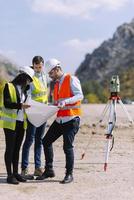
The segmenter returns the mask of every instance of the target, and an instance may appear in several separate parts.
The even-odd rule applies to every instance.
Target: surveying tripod
[[[122,101],[119,95],[118,96],[118,92],[111,92],[111,95],[104,109],[100,118],[99,122],[100,124],[103,120],[108,110],[109,110],[109,114],[108,121],[106,137],[107,141],[106,143],[105,158],[104,167],[104,171],[106,171],[108,163],[109,153],[112,150],[114,142],[113,130],[115,126],[116,120],[116,105],[118,102],[121,106],[123,110],[127,117],[130,124],[133,124],[133,121],[127,110]],[[111,139],[112,141],[112,147],[111,144]]]
[[[129,114],[121,99],[119,95],[118,95],[120,91],[120,82],[119,77],[118,75],[114,75],[111,77],[110,86],[110,90],[111,94],[109,99],[100,117],[100,119],[97,123],[93,125],[95,128],[96,129],[100,123],[102,123],[103,120],[108,110],[109,117],[108,115],[108,119],[107,132],[105,135],[106,135],[106,143],[105,158],[104,167],[104,171],[106,171],[108,163],[109,153],[112,149],[114,144],[114,139],[113,132],[116,122],[116,106],[118,102],[121,106],[127,117],[129,122],[132,126],[133,122],[133,120]],[[95,134],[95,131],[92,131],[92,134],[85,149],[83,155],[82,153],[81,159],[83,159],[90,143],[92,138],[92,135]],[[112,146],[111,144],[112,142]]]

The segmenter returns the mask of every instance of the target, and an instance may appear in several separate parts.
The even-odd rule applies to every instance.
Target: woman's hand
[[[22,104],[22,109],[26,109],[32,106],[29,105],[24,103],[23,103]]]

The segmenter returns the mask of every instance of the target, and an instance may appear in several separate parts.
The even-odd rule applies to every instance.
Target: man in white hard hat
[[[54,88],[53,98],[54,100],[54,104],[59,106],[58,107],[60,108],[57,114],[56,120],[53,122],[43,139],[43,143],[46,162],[45,163],[45,170],[42,176],[37,177],[37,180],[42,180],[50,177],[54,177],[55,175],[53,168],[53,150],[52,143],[57,140],[60,136],[63,136],[63,149],[65,154],[66,162],[66,167],[65,165],[66,170],[65,177],[60,183],[64,184],[69,183],[73,181],[74,158],[73,144],[75,136],[79,129],[81,110],[80,105],[81,107],[81,100],[83,99],[83,95],[81,87],[80,82],[75,76],[71,76],[70,74],[65,74],[62,70],[60,61],[54,58],[52,58],[46,62],[46,68],[48,72],[50,78],[54,81],[56,81]]]

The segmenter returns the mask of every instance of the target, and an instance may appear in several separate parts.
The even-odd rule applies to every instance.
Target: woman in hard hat
[[[2,109],[0,113],[0,127],[4,129],[5,137],[6,148],[5,153],[5,162],[7,173],[7,183],[14,184],[19,184],[19,182],[24,182],[27,180],[19,174],[18,173],[19,152],[22,143],[25,130],[27,125],[26,118],[24,110],[31,106],[25,104],[26,98],[27,98],[26,91],[27,86],[32,82],[32,78],[34,74],[34,71],[29,67],[21,67],[20,72],[15,78],[12,82],[6,83],[4,88],[3,95]]]

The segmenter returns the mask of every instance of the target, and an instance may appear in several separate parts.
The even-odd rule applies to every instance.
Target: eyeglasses
[[[52,75],[54,71],[54,69],[53,69],[49,72],[47,73],[50,75]]]
[[[53,73],[57,68],[58,67],[55,67],[52,69],[51,70],[50,72],[47,73],[50,75],[54,74]]]

